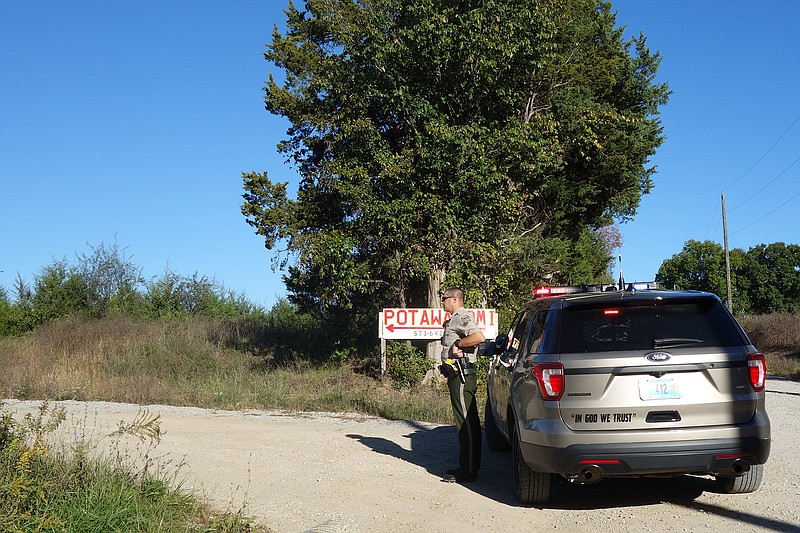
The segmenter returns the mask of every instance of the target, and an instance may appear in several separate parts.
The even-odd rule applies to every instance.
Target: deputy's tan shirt
[[[462,307],[453,313],[449,319],[444,322],[444,329],[441,341],[442,347],[441,359],[443,361],[448,358],[449,350],[452,344],[458,339],[466,337],[479,330],[479,329],[473,316],[467,312],[466,308]],[[475,347],[463,351],[470,362],[475,363],[477,359],[476,360]]]

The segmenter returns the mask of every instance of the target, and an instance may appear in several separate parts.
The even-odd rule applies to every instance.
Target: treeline
[[[143,277],[142,271],[116,243],[112,245],[102,244],[90,248],[90,253],[78,254],[75,261],[57,260],[44,267],[29,285],[19,275],[13,288],[0,287],[0,337],[20,335],[51,321],[62,319],[99,319],[116,316],[147,320],[179,320],[183,318],[209,319],[215,321],[209,341],[263,357],[277,364],[296,361],[325,362],[332,358],[345,359],[353,351],[342,344],[318,316],[302,311],[285,299],[280,300],[268,310],[251,302],[246,296],[227,289],[217,280],[196,273],[189,276],[180,275],[168,269],[159,277],[148,280]]]
[[[44,267],[29,285],[19,275],[12,290],[0,286],[0,337],[23,333],[51,320],[67,317],[101,318],[116,313],[143,318],[157,318],[198,315],[220,318],[251,317],[265,314],[264,310],[252,304],[242,295],[226,290],[222,284],[213,279],[201,275],[182,276],[168,270],[161,276],[148,281],[144,278],[140,267],[136,266],[116,243],[109,245],[102,243],[94,248],[90,246],[91,252],[77,255],[77,261],[70,263],[66,259],[56,260]]]
[[[736,248],[729,250],[733,312],[738,314],[800,313],[800,245],[778,242],[770,244],[760,244],[747,250]],[[717,242],[688,240],[681,251],[664,261],[655,279],[668,288],[692,289],[713,292],[725,301],[727,297],[725,255],[723,247]]]
[[[29,285],[19,275],[12,289],[0,287],[0,336],[19,335],[51,320],[69,317],[100,318],[116,314],[146,319],[200,316],[234,322],[238,339],[247,338],[251,348],[262,350],[270,349],[293,357],[311,354],[316,358],[333,355],[339,357],[358,348],[348,335],[336,335],[342,328],[324,327],[322,317],[301,310],[283,299],[269,311],[250,302],[244,295],[228,290],[217,280],[196,274],[183,276],[168,270],[161,276],[147,281],[140,270],[116,243],[112,245],[101,244],[76,257],[76,261],[57,260],[44,267]],[[779,243],[757,245],[747,251],[738,248],[730,251],[733,307],[736,314],[800,313],[800,245]],[[656,278],[665,287],[710,291],[726,299],[725,257],[723,248],[714,241],[686,241],[682,251],[662,263]]]

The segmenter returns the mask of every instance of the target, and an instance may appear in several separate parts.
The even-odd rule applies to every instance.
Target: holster
[[[456,377],[460,374],[460,370],[456,362],[452,359],[448,359],[439,366],[439,370],[442,375],[449,379]]]

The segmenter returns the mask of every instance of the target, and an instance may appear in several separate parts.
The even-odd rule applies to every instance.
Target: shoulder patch
[[[461,320],[462,326],[468,326],[471,320],[471,316],[469,315],[464,315],[466,316],[461,316]]]

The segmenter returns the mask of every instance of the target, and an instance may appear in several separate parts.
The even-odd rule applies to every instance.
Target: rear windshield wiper
[[[673,337],[667,338],[653,339],[653,344],[654,348],[671,348],[688,345],[697,344],[705,342],[704,340],[695,338],[688,338]]]

